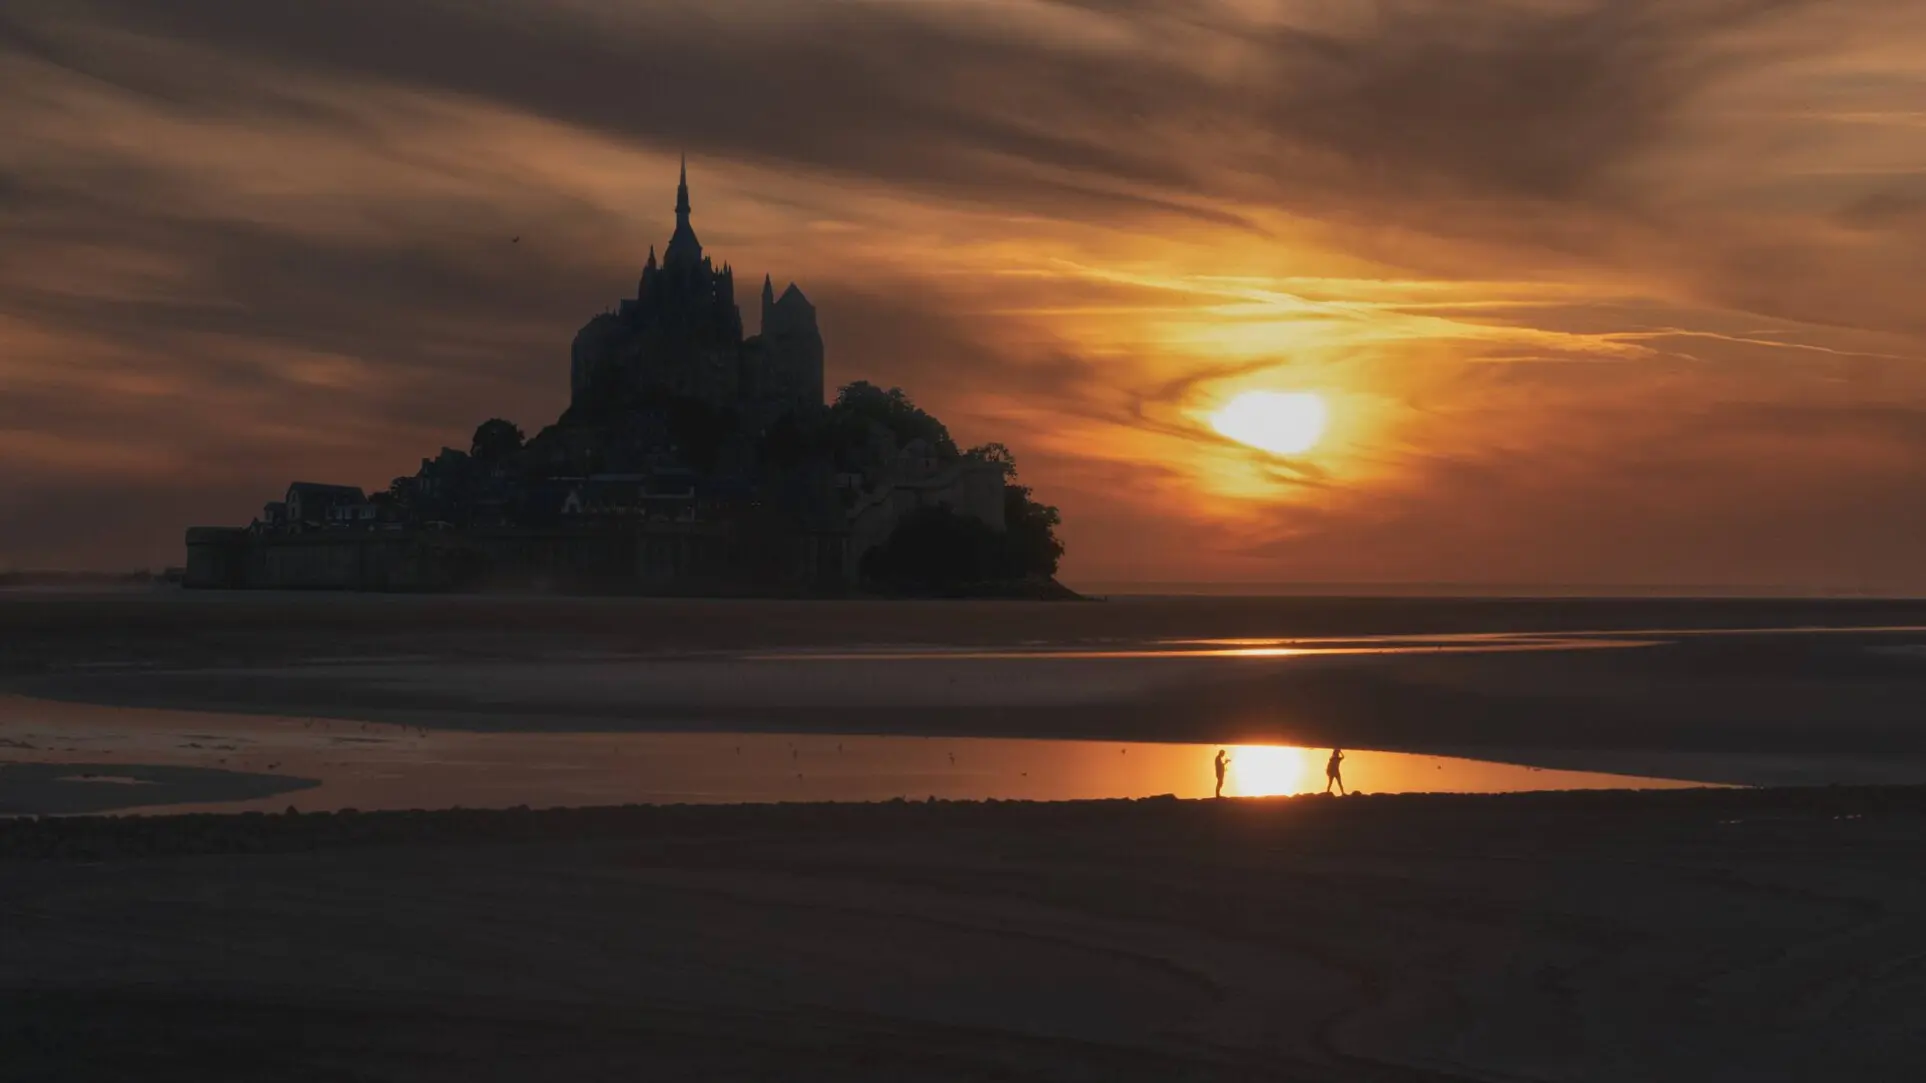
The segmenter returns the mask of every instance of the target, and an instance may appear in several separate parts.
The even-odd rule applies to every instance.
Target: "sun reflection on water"
[[[1226,794],[1230,796],[1270,796],[1296,794],[1309,789],[1314,766],[1303,748],[1261,745],[1232,746],[1226,773]]]
[[[124,804],[99,803],[101,757],[110,755],[122,777],[132,768],[191,768],[224,776],[313,780],[319,785],[256,799],[228,800],[220,787],[167,796],[173,811],[484,808],[789,801],[988,800],[1076,800],[1153,797],[1210,798],[1217,788],[1213,762],[1220,747],[1226,751],[1223,797],[1252,798],[1323,792],[1330,749],[1255,742],[1225,745],[1082,740],[794,733],[555,732],[434,730],[391,723],[63,704],[0,695],[1,790],[17,798],[23,791],[6,777],[53,770],[47,786],[88,789],[90,806],[138,808],[161,795],[129,786]],[[1698,783],[1354,748],[1346,752],[1342,773],[1348,790],[1376,794],[1422,792],[1488,793],[1546,789],[1677,788]]]

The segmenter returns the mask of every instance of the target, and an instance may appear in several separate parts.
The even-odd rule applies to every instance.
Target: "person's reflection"
[[[1216,755],[1214,762],[1216,785],[1214,796],[1221,799],[1229,757],[1227,751],[1220,748]]]

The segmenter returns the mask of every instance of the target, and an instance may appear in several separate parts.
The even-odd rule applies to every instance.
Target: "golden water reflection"
[[[381,809],[799,801],[871,801],[901,798],[1058,800],[1155,796],[1210,797],[1217,745],[947,737],[720,733],[480,733],[353,721],[102,707],[0,698],[0,763],[89,765],[84,773],[112,777],[114,766],[172,765],[319,781],[319,786],[252,801],[226,802],[170,790],[164,810]],[[1342,777],[1348,788],[1375,793],[1424,791],[1491,792],[1558,789],[1675,788],[1698,783],[1401,753],[1346,750]],[[1265,796],[1322,791],[1328,750],[1244,743],[1229,747],[1224,796]],[[150,787],[122,786],[129,807],[151,798]]]
[[[1661,640],[1624,635],[1524,633],[1464,633],[1437,635],[1388,635],[1351,638],[1233,639],[1164,640],[1147,644],[1080,646],[1043,645],[988,648],[940,647],[876,647],[860,649],[779,650],[747,655],[746,660],[762,662],[841,662],[1034,660],[1126,661],[1230,658],[1260,659],[1331,656],[1525,653],[1631,649],[1660,645]]]
[[[1306,749],[1286,746],[1247,745],[1230,748],[1226,776],[1226,793],[1230,796],[1270,796],[1300,793],[1314,788],[1314,776],[1318,770],[1315,755]]]
[[[1453,757],[1346,749],[1340,767],[1340,782],[1343,790],[1382,793],[1431,792],[1491,793],[1549,790],[1691,787],[1701,783],[1605,773],[1549,769],[1526,765]],[[1326,765],[1332,749],[1261,745],[1231,746],[1224,795],[1242,797],[1290,795],[1325,791],[1342,792],[1327,778]]]

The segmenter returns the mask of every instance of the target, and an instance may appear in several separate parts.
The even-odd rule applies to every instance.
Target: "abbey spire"
[[[682,162],[675,209],[676,225],[670,241],[664,253],[663,262],[664,267],[691,266],[701,261],[702,253],[701,246],[690,223],[690,205],[687,180],[686,159],[684,154]]]
[[[767,274],[761,284],[762,332],[753,339],[744,339],[742,312],[736,301],[733,265],[704,254],[691,223],[686,159],[679,170],[673,235],[665,249],[651,248],[634,295],[582,327],[571,350],[571,403],[586,407],[635,407],[662,394],[732,410],[753,429],[791,411],[819,409],[823,401],[823,348],[814,310],[793,284],[779,295]]]

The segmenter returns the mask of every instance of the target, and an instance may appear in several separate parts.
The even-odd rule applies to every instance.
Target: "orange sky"
[[[1918,591],[1926,578],[1926,7],[1906,0],[1458,0],[1334,4],[1317,0],[494,1],[14,0],[0,22],[0,568],[178,564],[185,525],[244,522],[293,478],[380,486],[495,414],[535,431],[566,405],[568,341],[586,318],[630,293],[646,250],[668,237],[677,152],[688,150],[697,230],[748,282],[796,279],[820,308],[832,379],[900,384],[966,442],[1007,441],[1040,496],[1063,507],[1067,580],[1730,586]],[[1323,393],[1332,426],[1312,453],[1282,459],[1223,440],[1205,417],[1247,388]]]

